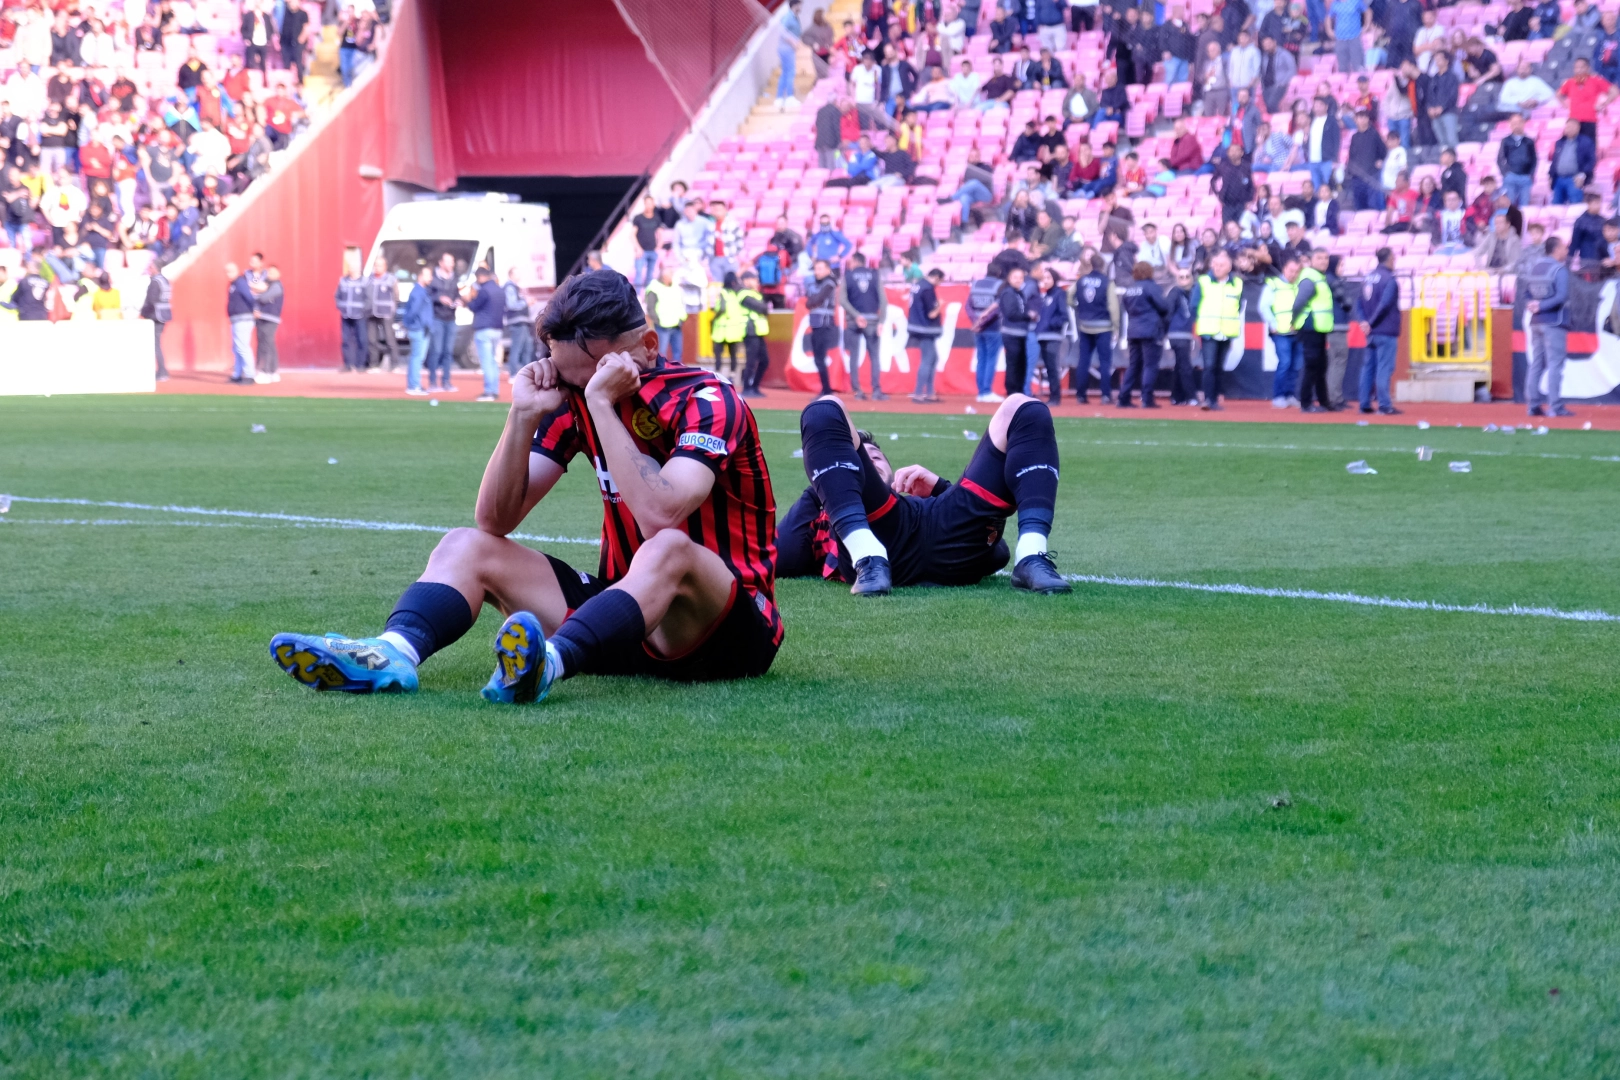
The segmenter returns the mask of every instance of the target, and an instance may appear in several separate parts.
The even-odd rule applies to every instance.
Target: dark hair
[[[1151,265],[1145,261],[1139,261],[1133,266],[1132,273],[1133,280],[1150,280],[1153,276],[1153,269]]]
[[[605,268],[568,278],[555,292],[541,317],[539,328],[541,338],[551,341],[569,341],[584,347],[585,342],[593,340],[613,340],[646,325],[646,316],[632,284],[615,270]]]
[[[727,272],[723,278],[722,289],[734,291],[740,287],[738,276],[735,272]]]
[[[850,255],[851,262],[859,266],[864,266],[867,262],[866,256],[862,252],[856,251]]]
[[[1547,238],[1544,243],[1544,252],[1550,256],[1556,251],[1564,245],[1564,241],[1556,235],[1552,235]]]
[[[1091,259],[1090,264],[1092,271],[1096,272],[1100,272],[1104,270],[1106,264],[1104,258],[1099,254],[1094,254]]]
[[[1391,259],[1393,255],[1392,249],[1388,247],[1380,247],[1375,253],[1375,257],[1379,265],[1383,265]]]

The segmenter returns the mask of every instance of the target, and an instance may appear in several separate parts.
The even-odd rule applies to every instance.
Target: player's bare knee
[[[646,559],[659,568],[666,568],[672,571],[684,571],[690,560],[693,548],[697,546],[683,530],[667,528],[655,533],[645,541],[634,557],[633,562]]]
[[[1046,406],[1035,398],[1020,393],[1016,393],[1008,396],[1004,402],[999,405],[991,420],[988,431],[993,445],[999,450],[1005,451],[1007,444],[1007,435],[1014,417],[1024,405],[1033,403],[1045,410]]]
[[[440,540],[430,557],[430,564],[475,568],[488,561],[499,548],[508,541],[476,528],[464,527],[450,530]]]

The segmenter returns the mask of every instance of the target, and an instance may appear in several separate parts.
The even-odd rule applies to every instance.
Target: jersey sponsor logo
[[[703,433],[690,432],[680,435],[677,441],[677,448],[691,448],[718,455],[724,455],[728,453],[725,440],[719,436]]]
[[[633,416],[631,427],[635,434],[644,440],[653,440],[664,434],[666,429],[656,415],[650,410],[644,407],[636,410]]]

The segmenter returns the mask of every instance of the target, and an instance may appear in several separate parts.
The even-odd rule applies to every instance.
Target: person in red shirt
[[[421,578],[405,591],[381,635],[363,640],[281,633],[271,640],[271,656],[296,680],[312,688],[366,693],[417,689],[417,665],[467,632],[486,601],[508,614],[496,638],[496,669],[483,694],[491,702],[538,702],[558,680],[581,674],[650,676],[679,681],[709,681],[757,676],[769,669],[784,635],[775,601],[776,511],[770,478],[753,414],[734,388],[706,370],[665,362],[633,284],[605,268],[570,278],[552,295],[537,330],[551,353],[519,370],[503,434],[486,469],[474,513],[478,527],[453,530],[436,547]],[[555,486],[574,457],[584,456],[599,485],[604,513],[598,573],[594,576],[508,538]]]
[[[1578,57],[1574,62],[1573,75],[1560,86],[1556,94],[1568,111],[1568,118],[1581,123],[1580,133],[1592,139],[1595,146],[1597,139],[1597,113],[1620,96],[1620,91],[1603,78],[1592,74],[1589,61]]]
[[[1477,229],[1482,231],[1488,227],[1496,212],[1497,182],[1494,176],[1487,175],[1480,181],[1481,187],[1480,193],[1470,205],[1465,213],[1465,220],[1469,222]]]
[[[80,169],[87,181],[98,179],[110,180],[112,169],[112,153],[108,146],[98,140],[80,147],[79,151]]]
[[[242,102],[251,89],[247,71],[244,67],[241,57],[233,55],[228,59],[228,72],[221,84],[224,91],[233,101]]]
[[[283,149],[288,145],[296,123],[305,117],[304,109],[296,100],[282,93],[277,93],[263,102],[264,122],[267,134],[276,150]]]
[[[1189,175],[1201,171],[1205,164],[1206,156],[1195,135],[1189,132],[1184,120],[1177,118],[1174,123],[1174,139],[1168,159],[1170,167],[1180,175]]]

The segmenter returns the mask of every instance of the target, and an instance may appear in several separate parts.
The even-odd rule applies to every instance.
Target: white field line
[[[451,527],[408,523],[256,512],[171,505],[155,505],[121,501],[100,501],[81,499],[28,497],[12,495],[11,502],[53,505],[98,507],[211,517],[239,518],[273,522],[299,527],[316,527],[378,531],[424,532],[441,534],[450,531]],[[510,533],[512,539],[546,543],[560,543],[599,546],[599,538],[562,537],[539,534]],[[127,524],[159,524],[132,521]]]
[[[1106,575],[1067,574],[1065,581],[1135,588],[1155,588],[1254,597],[1319,601],[1406,610],[1532,617],[1581,622],[1620,622],[1620,616],[1598,610],[1572,610],[1515,604],[1504,607],[1482,604],[1465,605],[1317,590],[1260,587],[1234,583],[1204,583]],[[102,506],[149,511],[250,519],[243,521],[146,521],[131,519],[19,519],[5,524],[271,528],[275,527],[351,529],[379,531],[447,532],[449,528],[409,523],[385,522],[255,512],[117,502],[11,496],[13,502],[58,505]],[[513,538],[544,542],[595,545],[600,541],[514,533]],[[265,521],[271,524],[255,525],[251,521]]]

